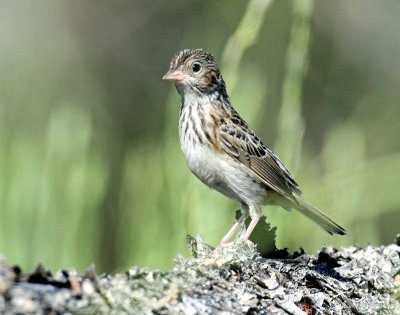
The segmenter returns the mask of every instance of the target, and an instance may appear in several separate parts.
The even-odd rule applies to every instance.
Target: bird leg
[[[261,215],[258,213],[256,213],[252,218],[250,223],[248,227],[247,228],[246,233],[245,233],[243,238],[243,242],[246,242],[249,238],[251,234],[256,226],[258,222],[259,220],[260,222]]]
[[[241,225],[243,224],[248,215],[248,212],[246,211],[244,212],[243,212],[239,219],[237,221],[223,238],[220,243],[219,245],[223,245],[228,243],[234,234],[240,226]]]

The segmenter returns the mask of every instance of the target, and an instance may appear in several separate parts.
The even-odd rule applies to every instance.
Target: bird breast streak
[[[220,162],[217,156],[211,152],[216,150],[215,146],[211,140],[216,136],[208,121],[210,118],[205,116],[202,108],[197,104],[187,104],[182,107],[179,122],[179,132],[181,147],[188,166],[197,177],[206,184],[211,187],[218,179],[218,174],[220,174]]]

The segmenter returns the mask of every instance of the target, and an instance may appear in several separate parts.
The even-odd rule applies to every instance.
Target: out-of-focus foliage
[[[30,269],[40,261],[53,268],[75,266],[81,270],[94,261],[98,271],[117,271],[135,264],[164,268],[170,266],[173,255],[185,251],[185,235],[200,233],[207,242],[216,244],[231,225],[238,205],[204,186],[187,169],[180,150],[177,132],[179,98],[175,90],[161,79],[174,53],[180,49],[201,47],[213,53],[221,65],[233,104],[263,139],[292,169],[307,199],[322,209],[348,230],[349,236],[332,238],[300,214],[271,207],[264,207],[264,213],[277,228],[278,246],[296,249],[301,246],[310,251],[324,243],[339,245],[355,243],[389,243],[399,231],[400,213],[400,19],[400,3],[396,1],[317,1],[304,8],[305,1],[252,1],[253,12],[249,3],[241,0],[229,1],[49,1],[3,1],[0,12],[0,251],[9,261]]]

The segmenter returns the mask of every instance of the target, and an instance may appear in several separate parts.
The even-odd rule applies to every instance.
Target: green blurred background
[[[179,97],[172,85],[161,80],[173,55],[181,48],[203,48],[213,53],[221,65],[231,99],[237,110],[294,173],[307,199],[322,209],[348,230],[347,237],[331,237],[313,223],[299,214],[271,207],[264,207],[264,213],[273,226],[277,226],[277,245],[295,250],[300,246],[311,252],[325,243],[336,245],[391,243],[400,227],[400,4],[398,0],[258,1],[52,1],[1,1],[0,20],[0,251],[10,264],[18,264],[28,271],[40,262],[53,269],[75,267],[81,272],[93,261],[98,272],[121,271],[133,265],[163,268],[172,267],[172,257],[180,252],[186,253],[185,235],[199,233],[204,240],[215,246],[231,225],[238,205],[203,186],[188,170],[181,154],[177,132]]]

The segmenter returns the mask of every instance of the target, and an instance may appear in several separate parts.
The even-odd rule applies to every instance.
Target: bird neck
[[[189,90],[184,93],[181,94],[182,99],[181,104],[182,102],[182,108],[187,107],[195,106],[196,107],[215,102],[217,98],[217,94],[212,94],[198,93],[193,90]]]
[[[212,88],[201,88],[197,87],[189,86],[176,85],[177,91],[181,95],[182,101],[182,107],[200,104],[213,103],[217,104],[219,103],[224,107],[226,106],[231,107],[230,99],[226,91],[225,83],[221,77],[220,84]]]

